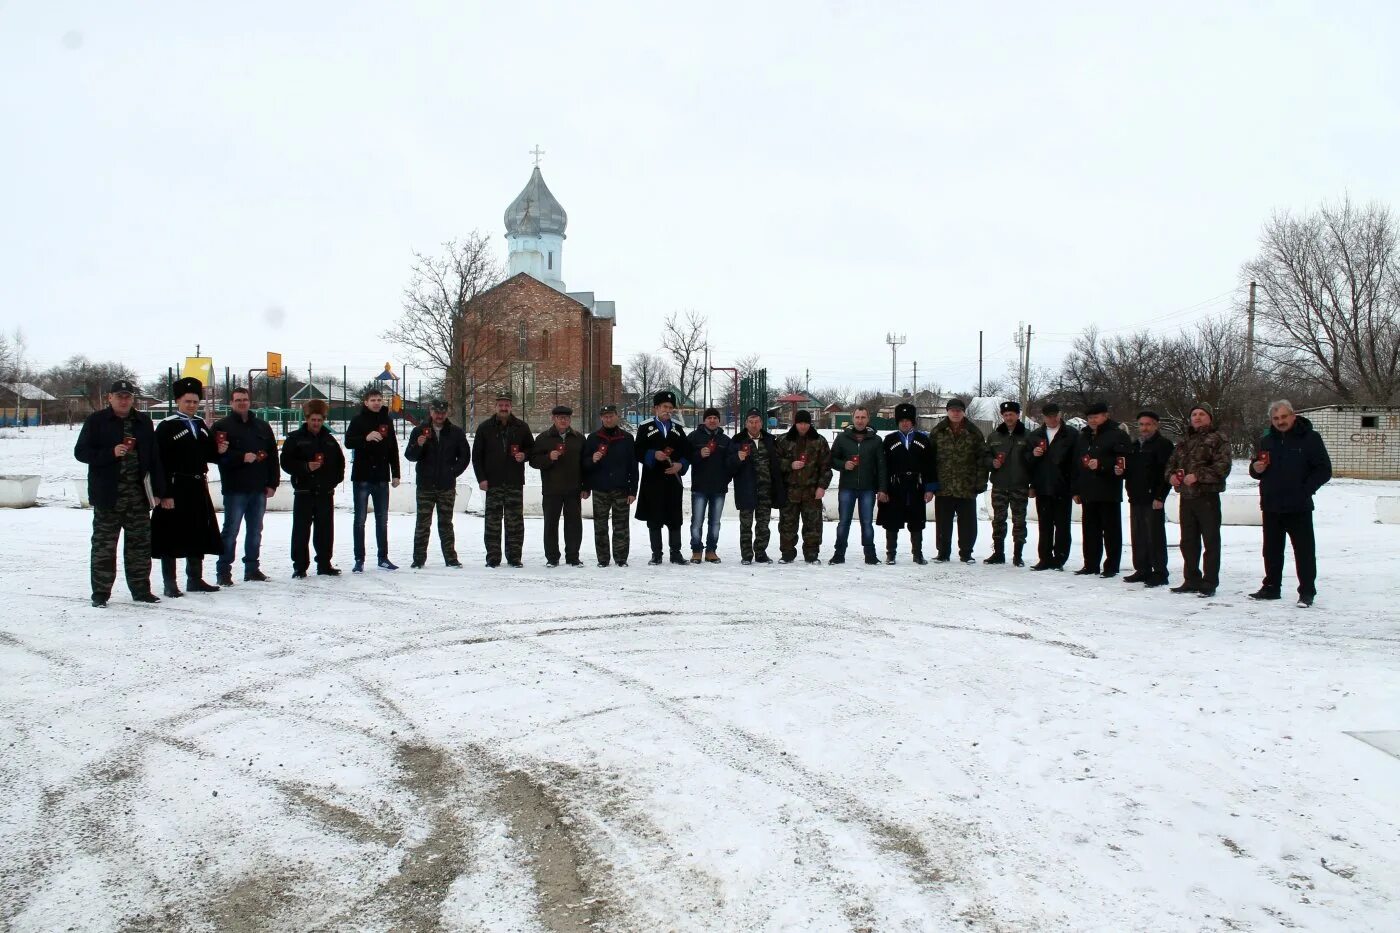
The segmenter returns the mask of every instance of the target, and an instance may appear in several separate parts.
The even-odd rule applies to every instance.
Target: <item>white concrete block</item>
[[[35,505],[41,476],[35,475],[18,474],[0,476],[0,508],[27,508]]]
[[[1221,502],[1222,524],[1232,526],[1262,526],[1262,516],[1258,495],[1233,495],[1227,494],[1221,496]]]
[[[1384,524],[1400,524],[1400,497],[1392,496],[1383,496],[1376,499],[1376,516],[1378,521]]]

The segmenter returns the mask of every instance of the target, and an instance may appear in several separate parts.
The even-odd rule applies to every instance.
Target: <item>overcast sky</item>
[[[1400,5],[1392,3],[1186,3],[1147,12],[1142,4],[855,2],[657,4],[553,3],[131,3],[0,0],[0,326],[23,325],[34,361],[45,366],[74,353],[124,360],[148,376],[201,347],[218,365],[245,371],[272,348],[300,371],[309,362],[366,379],[397,354],[378,335],[396,315],[412,252],[480,227],[505,248],[501,213],[526,182],[537,142],[546,180],[570,215],[562,272],[569,288],[617,301],[616,360],[655,346],[664,314],[691,307],[709,316],[715,365],[758,351],[775,379],[810,368],[812,384],[889,385],[888,330],[906,334],[898,375],[961,390],[975,385],[977,332],[985,329],[989,376],[1005,368],[1018,320],[1033,324],[1035,362],[1054,364],[1084,325],[1171,327],[1231,306],[1240,264],[1253,254],[1261,224],[1274,209],[1304,210],[1344,194],[1400,205]]]

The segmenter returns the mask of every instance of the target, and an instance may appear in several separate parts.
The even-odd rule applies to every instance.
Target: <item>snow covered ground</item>
[[[1259,581],[1258,528],[1227,528],[1222,595],[1209,601],[1103,580],[980,566],[741,567],[736,521],[725,521],[722,566],[693,568],[545,569],[538,521],[527,522],[526,569],[489,571],[481,565],[480,518],[457,517],[459,548],[468,566],[292,582],[286,548],[290,515],[269,514],[263,555],[274,582],[138,608],[119,589],[105,612],[87,606],[88,512],[73,507],[64,484],[83,473],[67,456],[73,435],[60,427],[0,441],[0,472],[43,472],[42,508],[0,512],[0,741],[0,928],[19,930],[979,930],[998,931],[1395,930],[1400,927],[1400,760],[1347,734],[1400,729],[1399,526],[1374,524],[1374,498],[1400,485],[1337,481],[1319,497],[1320,596],[1315,610],[1246,600]],[[412,518],[392,518],[393,557],[407,564]],[[341,514],[336,556],[349,568],[350,520]]]

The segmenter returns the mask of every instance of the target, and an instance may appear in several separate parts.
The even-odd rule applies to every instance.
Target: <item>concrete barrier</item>
[[[1377,521],[1384,524],[1400,524],[1400,497],[1392,496],[1383,496],[1376,499],[1376,513]]]
[[[1228,494],[1221,495],[1221,506],[1222,524],[1230,526],[1262,526],[1262,515],[1257,494]],[[1173,493],[1165,503],[1168,522],[1180,524],[1181,497]]]
[[[399,514],[416,514],[416,485],[409,482],[401,482],[400,487],[390,487],[389,512]],[[285,480],[279,484],[267,507],[269,511],[288,512],[292,510],[294,492],[289,482]],[[353,487],[348,480],[337,487],[335,498],[336,507],[353,511]],[[468,511],[475,486],[458,484],[457,489],[456,511]],[[210,493],[216,511],[223,511],[223,499],[220,479],[211,479],[209,483]],[[83,485],[80,503],[87,508],[86,487]]]
[[[27,508],[35,505],[41,476],[19,474],[0,476],[0,508]]]

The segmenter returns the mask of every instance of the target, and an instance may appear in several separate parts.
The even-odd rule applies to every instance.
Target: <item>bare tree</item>
[[[705,375],[704,369],[708,322],[707,318],[694,310],[688,310],[683,315],[679,312],[673,312],[664,320],[661,342],[661,346],[674,363],[676,388],[685,395],[693,399],[700,388]]]
[[[624,374],[624,387],[626,391],[637,395],[639,409],[645,410],[655,392],[671,384],[674,380],[674,374],[670,362],[664,357],[656,353],[638,352],[629,357],[625,365]]]
[[[94,361],[82,355],[75,355],[62,363],[48,369],[38,376],[39,385],[51,394],[61,398],[81,392],[88,408],[95,410],[102,407],[108,389],[115,380],[124,379],[140,384],[137,373],[130,366],[114,361]],[[158,382],[164,378],[164,374],[151,382]]]
[[[1097,400],[1107,401],[1113,411],[1120,413],[1149,402],[1155,402],[1159,396],[1164,376],[1168,371],[1170,352],[1169,343],[1154,336],[1147,330],[1108,338],[1101,337],[1096,328],[1090,327],[1077,338],[1064,362],[1060,380],[1067,401],[1081,406]]]
[[[493,380],[508,361],[493,354],[495,326],[492,310],[485,304],[471,300],[503,280],[505,271],[494,255],[489,237],[475,230],[465,240],[444,242],[442,255],[432,256],[415,252],[410,281],[403,294],[402,311],[394,326],[381,335],[404,350],[413,364],[426,368],[434,378],[441,380],[447,399],[465,409],[466,397],[476,386]]]
[[[786,376],[781,387],[780,394],[785,395],[806,393],[806,385],[804,379],[798,376]]]
[[[814,397],[820,400],[824,406],[837,405],[843,408],[850,407],[853,393],[849,384],[841,385],[820,386],[812,393]]]
[[[1388,404],[1400,400],[1400,249],[1395,218],[1387,207],[1374,202],[1361,208],[1346,199],[1301,217],[1279,212],[1267,223],[1261,236],[1261,254],[1243,266],[1242,278],[1258,282],[1262,292],[1258,301],[1258,349],[1287,382],[1314,385],[1344,402]]]

